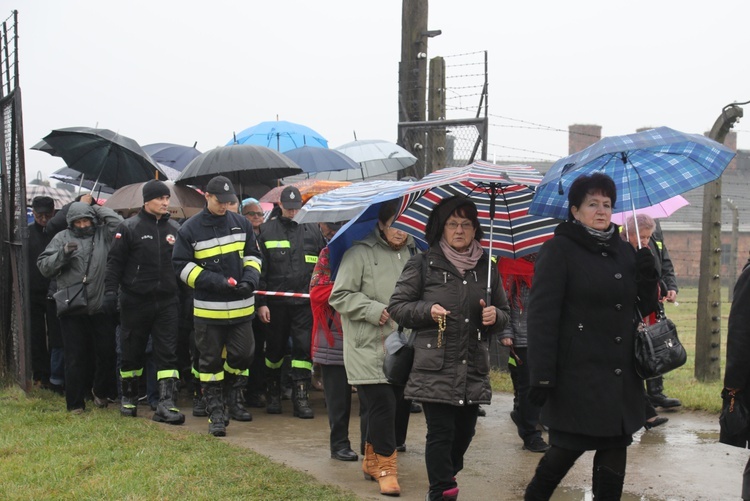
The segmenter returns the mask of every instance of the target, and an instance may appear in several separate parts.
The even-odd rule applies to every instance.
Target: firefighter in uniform
[[[179,376],[177,359],[178,321],[178,286],[172,265],[172,253],[179,225],[169,217],[170,188],[162,181],[152,180],[143,185],[142,192],[144,205],[136,215],[122,222],[117,229],[108,257],[105,281],[105,312],[115,316],[118,308],[118,288],[121,333],[120,340],[122,359],[120,371],[122,395],[120,412],[122,416],[135,417],[137,413],[138,379],[143,375],[147,343],[151,336],[159,391],[159,401],[152,420],[172,424],[182,424],[186,418],[175,405],[176,386]]]
[[[255,310],[254,293],[260,278],[261,260],[252,226],[243,216],[228,210],[230,204],[238,200],[231,181],[223,176],[216,176],[209,181],[205,189],[206,208],[185,222],[178,233],[173,254],[174,269],[182,281],[194,289],[193,311],[196,349],[199,353],[198,370],[209,419],[209,434],[223,437],[226,433],[225,415],[224,382],[228,389],[227,401],[230,418],[247,421],[253,419],[242,405],[242,389],[246,386],[249,368],[254,352],[252,321]],[[226,360],[221,356],[226,349]]]
[[[266,343],[266,368],[268,399],[266,413],[281,414],[281,370],[285,348],[291,336],[292,343],[291,379],[294,383],[293,400],[294,416],[305,419],[313,418],[314,414],[309,404],[308,394],[312,371],[311,346],[312,312],[309,299],[277,296],[258,296],[258,313],[260,320],[269,325]],[[281,192],[280,201],[281,215],[261,225],[259,237],[259,246],[263,256],[263,265],[260,285],[262,291],[307,293],[312,273],[320,252],[326,244],[318,226],[313,224],[299,224],[292,219],[302,205],[301,195],[297,187],[289,186]]]

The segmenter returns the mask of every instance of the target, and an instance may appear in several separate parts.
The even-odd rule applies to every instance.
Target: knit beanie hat
[[[154,179],[149,181],[144,184],[142,189],[143,201],[145,203],[151,200],[165,196],[172,196],[168,186],[164,182]]]

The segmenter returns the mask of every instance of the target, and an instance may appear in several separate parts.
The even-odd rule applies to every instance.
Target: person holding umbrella
[[[62,333],[65,363],[65,393],[67,410],[76,415],[85,411],[85,399],[92,395],[95,406],[103,408],[108,406],[108,399],[116,397],[116,360],[115,323],[111,315],[105,313],[103,295],[107,256],[117,227],[123,219],[111,209],[82,202],[75,202],[70,205],[66,216],[68,228],[56,234],[37,259],[37,265],[43,277],[56,278],[58,291],[84,282],[87,303],[84,309],[76,314],[58,314]]]
[[[527,307],[528,362],[531,374],[530,402],[542,408],[541,421],[549,427],[550,448],[541,459],[525,492],[525,500],[548,500],[564,476],[585,451],[595,450],[593,465],[593,494],[595,499],[620,499],[624,482],[628,446],[632,443],[632,434],[645,423],[643,380],[636,374],[633,348],[638,319],[636,308],[645,316],[657,309],[657,277],[653,255],[647,247],[634,252],[629,244],[621,239],[616,224],[611,223],[612,210],[617,200],[615,182],[606,174],[594,173],[577,177],[570,186],[568,194],[568,218],[556,228],[554,237],[543,244],[535,265],[535,272]]]
[[[175,405],[176,387],[179,377],[177,356],[179,307],[178,284],[172,266],[172,252],[179,225],[171,219],[168,209],[171,194],[168,186],[160,180],[151,180],[142,186],[143,206],[136,216],[126,219],[118,228],[108,257],[105,281],[105,309],[114,316],[120,310],[121,343],[122,361],[120,369],[122,396],[120,412],[122,416],[135,417],[137,413],[138,381],[144,369],[148,339],[152,337],[154,362],[159,391],[159,399],[153,420],[170,424],[182,424],[186,418]]]
[[[404,444],[410,416],[410,404],[403,396],[403,387],[388,383],[383,370],[384,351],[383,344],[387,336],[395,327],[387,308],[389,298],[408,258],[417,252],[413,237],[392,226],[398,207],[398,201],[393,200],[380,205],[377,215],[377,221],[365,237],[357,241],[343,254],[329,299],[330,306],[340,314],[342,320],[344,365],[349,383],[357,386],[359,399],[365,406],[360,418],[364,423],[364,457],[362,468],[366,479],[378,480],[381,495],[401,495],[398,480],[398,447]],[[340,229],[337,239],[344,235]]]
[[[254,350],[252,319],[255,312],[254,292],[260,280],[261,257],[252,227],[244,217],[228,210],[229,204],[238,200],[232,182],[224,176],[215,176],[207,183],[205,191],[206,208],[185,222],[177,234],[172,259],[174,269],[182,281],[194,290],[193,310],[196,347],[199,353],[199,376],[209,416],[209,433],[215,436],[226,436],[225,401],[222,387],[225,382],[229,389],[227,399],[230,418],[247,421],[253,419],[242,405],[242,390],[246,386],[249,366],[252,361]],[[221,355],[226,348],[226,361]]]
[[[438,501],[457,499],[459,491],[455,477],[463,469],[464,457],[474,435],[480,404],[490,404],[492,392],[489,379],[489,341],[492,335],[500,336],[509,319],[510,310],[497,268],[480,244],[483,233],[479,222],[476,204],[464,196],[452,196],[441,201],[432,212],[425,228],[425,235],[430,247],[424,256],[415,256],[409,260],[397,282],[388,307],[388,312],[399,325],[416,330],[414,362],[404,393],[405,397],[421,402],[427,425],[425,460],[429,482],[428,500]],[[484,278],[490,275],[489,291]]]

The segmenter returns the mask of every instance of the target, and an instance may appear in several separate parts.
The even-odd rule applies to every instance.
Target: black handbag
[[[86,290],[86,282],[80,282],[58,290],[53,296],[56,302],[57,312],[57,316],[83,314],[86,312],[88,304]]]
[[[647,325],[642,321],[642,317],[638,311],[640,321],[635,336],[635,362],[636,371],[641,378],[647,379],[659,376],[680,367],[687,362],[687,354],[678,337],[675,324],[666,317],[660,318],[655,324]]]
[[[414,330],[408,337],[404,334],[403,329],[399,326],[397,330],[388,335],[384,344],[385,352],[385,356],[383,364],[383,371],[388,383],[401,386],[406,385],[413,364],[414,354],[414,350],[413,343],[415,334]]]
[[[77,315],[86,314],[88,307],[88,301],[86,287],[88,274],[94,250],[94,241],[92,238],[92,243],[91,250],[85,272],[81,282],[60,289],[52,295],[56,303],[57,313],[58,317],[66,315]]]
[[[745,448],[749,437],[750,431],[750,414],[745,403],[744,394],[733,389],[724,388],[721,395],[723,400],[722,410],[719,418],[720,428],[720,442],[726,444]]]

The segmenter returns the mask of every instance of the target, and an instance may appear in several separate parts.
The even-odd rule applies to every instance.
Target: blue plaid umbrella
[[[614,180],[617,190],[616,212],[649,207],[717,179],[735,155],[732,150],[717,142],[701,135],[683,133],[664,126],[630,135],[607,137],[579,152],[559,160],[551,167],[538,187],[530,208],[530,213],[558,219],[568,219],[567,193],[573,181],[580,175],[600,172],[610,176]]]

